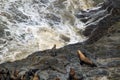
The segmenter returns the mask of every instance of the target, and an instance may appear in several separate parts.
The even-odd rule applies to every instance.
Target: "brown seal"
[[[40,80],[39,76],[37,76],[39,75],[35,73],[33,79],[34,80]]]
[[[55,50],[56,48],[56,44],[54,44],[52,48],[52,50]]]
[[[78,78],[76,75],[76,73],[74,69],[72,68],[70,68],[69,76],[67,80],[82,80],[82,78]]]
[[[96,67],[96,65],[87,57],[79,50],[77,50],[77,54],[79,58],[81,66],[82,65],[84,64],[82,63],[89,65],[93,67]]]

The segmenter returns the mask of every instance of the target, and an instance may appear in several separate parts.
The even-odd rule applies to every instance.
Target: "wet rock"
[[[6,68],[2,68],[0,71],[0,79],[3,80],[10,80],[11,79],[10,75],[10,71]]]
[[[40,71],[38,74],[40,78],[40,80],[47,80],[49,77],[49,75],[47,71]]]
[[[0,38],[2,37],[6,37],[5,36],[4,32],[5,34],[4,30],[7,29],[8,29],[7,26],[7,22],[2,20],[1,19],[0,17]]]
[[[86,75],[87,77],[100,76],[109,76],[109,71],[108,71],[104,69],[96,69],[89,71]]]
[[[120,60],[117,60],[109,62],[105,65],[108,67],[120,67]]]
[[[50,1],[48,0],[40,0],[40,2],[44,3],[48,3]]]
[[[119,19],[120,11],[120,6],[117,6],[120,4],[116,2],[120,2],[118,1],[106,0],[106,2],[104,2],[101,6],[101,8],[98,8],[94,10],[90,10],[87,12],[88,11],[84,12],[83,11],[83,15],[79,16],[83,18],[83,16],[85,20],[87,16],[88,17],[88,21],[86,23],[87,29],[86,27],[84,32],[83,30],[83,33],[84,35],[89,37],[85,42],[85,44],[92,44],[96,42],[100,39],[107,34],[109,33],[106,33],[110,31],[108,30],[112,27],[111,26],[115,24],[115,23],[120,21]],[[111,34],[113,32],[112,30]],[[115,5],[116,3],[116,7]],[[114,6],[114,10],[113,8]]]
[[[6,40],[4,39],[0,39],[0,44],[5,44],[6,42]]]
[[[89,25],[88,26],[90,27],[86,27],[84,31],[83,32],[82,31],[83,35],[88,36],[90,35],[92,31],[96,28],[97,25],[93,24]]]
[[[112,2],[112,6],[115,8],[120,8],[120,1],[118,0],[114,1],[110,0],[108,1]]]
[[[60,18],[53,14],[47,13],[49,14],[46,14],[45,18],[49,19],[47,20],[52,20],[56,22],[60,22],[62,20]]]
[[[27,21],[29,17],[28,16],[24,14],[20,11],[14,6],[10,8],[9,9],[10,14],[11,12],[12,18],[13,20],[17,20],[19,22],[23,22]],[[14,5],[13,3],[12,5]]]
[[[1,12],[0,16],[1,15],[7,17],[9,20],[11,17],[11,15],[9,13],[5,12]]]
[[[69,42],[70,40],[70,38],[64,35],[60,35],[60,38],[64,40],[65,42]]]
[[[109,77],[109,80],[119,80],[120,78],[120,74],[115,74],[117,73],[113,74]]]
[[[106,76],[101,76],[103,77],[91,77],[90,80],[108,80],[110,79]]]

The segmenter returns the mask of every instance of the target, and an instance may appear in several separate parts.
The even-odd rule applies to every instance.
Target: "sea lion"
[[[22,76],[21,75],[21,80],[30,80],[30,76],[28,72],[24,72],[26,73]]]
[[[16,70],[12,70],[11,77],[12,80],[20,80],[20,77],[18,77],[19,71],[15,69]]]
[[[76,74],[74,69],[72,68],[70,68],[69,76],[67,80],[82,80],[82,78],[80,79],[76,77]]]
[[[68,80],[74,80],[75,72],[76,71],[72,68],[70,68],[70,70]]]
[[[37,73],[35,73],[33,79],[34,80],[40,80],[40,79]]]
[[[52,54],[50,55],[54,57],[57,56],[56,51],[55,53],[56,48],[56,44],[55,43],[51,50]]]
[[[55,50],[56,48],[56,44],[54,44],[54,47],[53,45],[52,50]]]
[[[89,65],[93,67],[97,67],[97,65],[92,62],[94,61],[92,61],[79,50],[77,50],[77,54],[79,58],[80,62],[81,65],[85,64]]]

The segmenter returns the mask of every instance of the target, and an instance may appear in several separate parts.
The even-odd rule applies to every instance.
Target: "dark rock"
[[[109,62],[105,65],[108,67],[115,67],[120,66],[120,60],[116,60],[114,61]]]
[[[60,35],[60,38],[64,40],[65,42],[69,42],[70,40],[70,38],[64,35]]]
[[[87,26],[83,32],[84,35],[89,37],[85,42],[85,44],[92,44],[96,42],[104,36],[107,35],[107,32],[111,26],[117,22],[119,22],[120,20],[120,15],[119,17],[120,13],[120,9],[119,2],[118,0],[115,1],[111,0],[106,0],[101,6],[101,7],[94,10],[90,10],[85,12],[85,11],[81,14],[76,16],[79,18],[83,18],[82,19],[84,18],[86,21],[86,16],[87,18],[87,23],[85,20]]]
[[[48,0],[40,0],[40,2],[44,3],[48,3],[50,1]]]
[[[88,25],[82,33],[84,34],[82,35],[89,36],[90,36],[92,32],[97,26],[98,25],[92,24],[90,25]]]
[[[11,6],[11,8],[9,8],[9,12],[11,13],[12,17],[13,20],[17,20],[19,22],[23,22],[27,21],[29,17],[28,16],[24,14],[20,11],[14,6]],[[13,3],[12,5],[14,5]]]
[[[87,75],[87,77],[100,76],[109,76],[109,71],[108,71],[104,69],[97,69],[89,71],[86,75]]]
[[[49,14],[46,14],[45,18],[47,18],[49,20],[53,20],[55,22],[60,22],[62,20],[60,18],[53,14],[47,13]]]
[[[3,37],[5,37],[5,33],[4,35],[5,31],[3,30],[8,29],[7,26],[7,22],[0,19],[0,38]]]
[[[111,2],[113,7],[116,8],[120,8],[120,0],[114,0],[116,1],[111,0],[107,0]]]

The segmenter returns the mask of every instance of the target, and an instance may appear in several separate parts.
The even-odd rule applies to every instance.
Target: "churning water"
[[[85,10],[91,7],[93,3],[92,0],[0,0],[0,63],[7,61],[12,61],[24,58],[31,54],[31,53],[35,51],[48,49],[52,48],[55,43],[57,47],[57,48],[61,47],[65,45],[84,41],[86,38],[80,34],[81,29],[85,28],[84,27],[84,24],[79,21],[74,15],[79,12],[80,12],[81,9]]]

